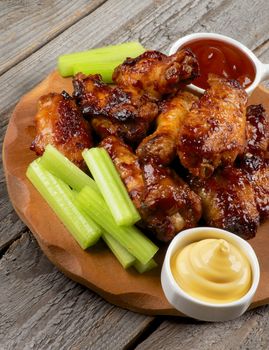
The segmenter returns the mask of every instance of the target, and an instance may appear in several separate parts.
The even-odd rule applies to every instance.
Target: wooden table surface
[[[237,320],[224,323],[204,323],[182,318],[144,316],[111,305],[89,290],[69,280],[52,265],[40,250],[34,238],[27,228],[18,218],[9,201],[3,172],[1,167],[0,181],[0,204],[0,349],[155,349],[269,349],[269,307],[265,306],[248,312]],[[184,35],[194,32],[217,32],[231,36],[241,41],[254,51],[262,61],[269,62],[269,0],[121,0],[78,0],[74,1],[62,0],[28,0],[22,1],[0,0],[0,134],[2,143],[11,112],[21,96],[31,89],[55,68],[57,56],[61,54],[109,44],[138,40],[146,47],[167,52],[172,42]]]

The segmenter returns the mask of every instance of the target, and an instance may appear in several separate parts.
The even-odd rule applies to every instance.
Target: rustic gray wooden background
[[[105,302],[101,298],[85,288],[67,279],[50,263],[40,250],[28,229],[17,217],[8,199],[3,171],[1,167],[0,180],[0,323],[0,349],[135,349],[243,349],[269,349],[269,307],[265,306],[249,312],[233,322],[209,324],[181,318],[151,317],[136,314],[116,307]],[[89,1],[79,0],[74,1],[62,0],[0,0],[0,136],[2,142],[11,112],[20,97],[42,80],[55,66],[57,56],[64,53],[115,43],[138,40],[148,48],[158,49],[166,52],[173,41],[186,34],[193,32],[211,31],[229,35],[241,41],[254,51],[265,62],[269,62],[269,0],[263,0],[93,0]]]

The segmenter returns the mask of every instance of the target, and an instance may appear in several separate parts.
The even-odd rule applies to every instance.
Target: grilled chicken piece
[[[252,105],[247,107],[247,133],[248,137],[246,149],[244,155],[239,160],[239,166],[246,174],[255,193],[257,207],[260,214],[261,220],[263,220],[269,217],[269,155],[267,151],[269,143],[269,119],[262,105]]]
[[[259,105],[251,105],[247,107],[246,121],[247,121],[246,127],[247,129],[247,144],[246,148],[245,153],[249,152],[254,153],[258,151],[265,152],[268,150],[269,142],[269,119],[267,114],[265,110],[261,104]]]
[[[162,96],[176,92],[198,76],[199,72],[198,62],[193,53],[187,49],[183,49],[170,56],[167,56],[157,51],[148,51],[135,58],[128,58],[119,66],[115,70],[113,76],[113,81],[121,87],[130,91],[134,91],[141,95],[145,94],[153,98],[160,99]]]
[[[102,82],[100,75],[91,75],[87,76],[79,72],[73,79],[74,91],[74,96],[84,115],[94,119],[93,127],[100,137],[113,134],[123,138],[127,142],[133,142],[135,139],[137,144],[145,136],[150,124],[156,117],[158,113],[158,108],[157,103],[144,95],[140,96],[135,92],[130,92],[118,87],[112,87]],[[100,117],[100,121],[95,120]]]
[[[258,153],[254,154],[248,153],[243,156],[240,162],[240,167],[246,175],[254,191],[257,208],[260,214],[261,221],[269,217],[269,155]]]
[[[183,166],[187,168],[194,176],[198,176],[202,178],[209,177],[217,167],[221,165],[225,166],[233,164],[237,156],[243,152],[245,143],[246,113],[247,94],[237,81],[230,80],[211,74],[208,81],[210,87],[201,98],[197,105],[194,105],[184,122],[179,134],[178,153],[180,159]]]
[[[62,94],[52,93],[43,96],[39,99],[38,106],[38,111],[35,117],[36,132],[37,134],[31,145],[31,150],[35,151],[38,156],[42,155],[47,145],[50,144],[54,146],[70,160],[79,166],[82,166],[83,162],[82,152],[84,148],[90,148],[93,144],[90,129],[88,122],[84,120],[81,113],[74,100],[64,91]]]
[[[143,213],[142,217],[150,230],[154,231],[158,239],[165,241],[170,241],[179,231],[196,226],[201,216],[201,199],[191,190],[189,186],[170,169],[149,162],[142,165],[143,175],[145,183],[145,194],[143,202]]]
[[[259,222],[259,213],[256,206],[255,193],[245,173],[241,170],[231,166],[222,170],[218,169],[211,178],[203,179],[193,177],[190,182],[191,187],[202,199],[203,216],[207,225],[228,230],[246,239],[249,239],[255,236]]]
[[[101,117],[93,117],[91,120],[91,124],[94,130],[98,136],[102,139],[108,136],[113,135],[118,137],[123,140],[127,143],[132,145],[136,145],[146,136],[146,132],[148,128],[149,124],[145,122],[141,118],[134,121],[125,122],[123,123],[111,120],[105,117],[99,116]]]
[[[162,103],[162,111],[157,120],[157,128],[154,133],[143,139],[136,151],[139,158],[145,160],[152,160],[158,164],[167,165],[175,158],[177,149],[178,133],[183,122],[194,102],[198,101],[197,97],[190,93],[186,92],[183,92],[174,97]]]
[[[189,187],[184,181],[179,178],[170,170],[150,163],[146,163],[142,166],[139,164],[138,157],[132,153],[131,149],[120,140],[113,135],[104,139],[100,145],[106,149],[110,155],[132,199],[142,218],[142,225],[152,231],[159,240],[168,241],[172,239],[176,233],[185,228],[195,226],[201,215],[201,206],[200,199]]]

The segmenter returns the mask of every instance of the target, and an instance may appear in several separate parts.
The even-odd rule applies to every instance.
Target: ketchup
[[[223,41],[212,39],[199,39],[189,42],[181,48],[190,48],[197,58],[200,68],[200,77],[194,80],[193,84],[206,90],[209,86],[207,82],[209,73],[213,73],[231,79],[235,79],[245,88],[249,86],[254,81],[256,73],[254,65],[247,55],[237,47]]]

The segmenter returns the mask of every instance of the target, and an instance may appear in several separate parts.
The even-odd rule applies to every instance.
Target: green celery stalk
[[[106,204],[103,198],[90,188],[86,186],[76,197],[75,201],[79,206],[83,210],[99,225],[107,232],[124,247],[128,250],[127,251],[142,263],[145,264],[154,256],[158,249],[159,248],[144,235],[134,226],[130,226],[122,227],[117,225]]]
[[[158,266],[154,259],[150,259],[148,263],[144,264],[143,264],[139,261],[137,259],[133,265],[138,272],[142,274],[145,272],[146,272],[155,268]]]
[[[94,180],[80,169],[66,157],[53,146],[51,145],[47,145],[43,154],[40,161],[40,165],[44,167],[44,168],[67,184],[73,189],[79,192],[83,187],[88,186],[92,187],[96,192],[100,192]]]
[[[124,267],[125,270],[135,263],[136,260],[134,256],[129,253],[123,246],[118,243],[118,241],[113,238],[110,234],[103,232],[102,237],[105,242],[115,256],[123,267]]]
[[[39,158],[30,164],[27,170],[26,174],[29,179],[56,214],[65,226],[82,248],[85,249],[96,243],[101,235],[101,229],[97,224],[80,210],[74,203],[75,195],[73,195],[72,190],[62,181],[50,173],[40,165]]]
[[[89,64],[96,61],[103,62],[124,61],[126,57],[135,57],[145,52],[145,48],[138,42],[130,42],[128,43],[114,45],[93,49],[87,51],[67,54],[59,56],[58,59],[58,69],[60,73],[63,77],[70,76],[73,74],[74,65],[78,66],[81,64]]]
[[[140,220],[140,216],[138,212],[130,198],[126,189],[110,157],[104,148],[92,148],[88,150],[84,150],[82,154],[86,163],[90,170],[92,175],[110,210],[118,226],[119,225],[128,226],[133,224]]]
[[[105,62],[97,60],[89,63],[85,63],[75,64],[73,68],[73,75],[77,74],[77,73],[81,72],[87,75],[92,74],[99,74],[102,76],[102,80],[106,83],[112,83],[112,76],[115,68],[120,65],[123,61],[124,60],[108,61]]]
[[[148,263],[144,264],[143,264],[132,255],[117,241],[109,234],[107,233],[103,233],[102,236],[103,239],[106,243],[112,252],[118,260],[122,266],[126,269],[132,266],[140,273],[142,274],[158,266],[154,259],[150,259]]]

